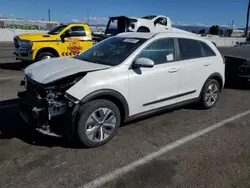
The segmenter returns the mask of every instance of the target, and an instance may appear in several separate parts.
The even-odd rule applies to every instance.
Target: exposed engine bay
[[[38,131],[51,136],[61,136],[52,132],[49,122],[55,117],[64,115],[64,118],[72,115],[71,111],[72,112],[77,102],[74,98],[66,94],[65,91],[66,91],[84,77],[88,73],[77,73],[79,74],[72,75],[52,82],[47,84],[42,84],[35,81],[26,75],[24,80],[21,81],[20,86],[23,88],[17,93],[21,103],[20,108],[22,118],[26,121],[27,124],[30,124]]]

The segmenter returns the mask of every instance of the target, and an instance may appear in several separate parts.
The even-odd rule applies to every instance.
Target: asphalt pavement
[[[89,187],[118,188],[162,188],[173,187],[180,188],[184,187],[211,188],[245,188],[250,186],[250,89],[232,86],[227,86],[222,93],[216,106],[209,110],[199,110],[192,106],[188,106],[148,117],[123,126],[119,130],[114,139],[107,144],[97,148],[87,149],[70,140],[50,137],[31,131],[20,119],[18,113],[16,94],[20,80],[23,78],[23,70],[24,66],[13,58],[11,44],[0,44],[0,153],[0,187],[12,188],[45,188],[74,187],[78,188]]]

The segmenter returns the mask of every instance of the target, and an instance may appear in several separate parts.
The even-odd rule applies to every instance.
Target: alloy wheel
[[[209,106],[211,107],[212,106],[215,104],[218,98],[218,95],[219,89],[217,85],[218,84],[212,83],[208,86],[205,97],[205,103]]]
[[[115,114],[111,109],[107,108],[99,108],[90,115],[87,120],[85,127],[85,132],[89,140],[96,142],[101,142],[107,139],[112,134],[115,129],[117,119]]]
[[[41,59],[41,60],[50,59],[52,57],[50,56],[43,56]]]

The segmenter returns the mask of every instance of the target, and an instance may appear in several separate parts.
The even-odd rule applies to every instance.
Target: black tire
[[[82,144],[86,146],[91,148],[100,146],[110,141],[115,135],[120,126],[121,122],[121,117],[120,112],[117,106],[112,102],[108,100],[102,99],[97,99],[99,100],[94,100],[87,103],[82,106],[79,111],[80,118],[79,119],[77,129],[77,134],[78,138]],[[88,138],[87,134],[86,133],[87,124],[86,124],[88,119],[94,111],[95,111],[100,108],[107,108],[113,111],[116,117],[116,122],[115,127],[113,131],[108,138],[107,138],[102,141],[95,142]]]
[[[56,56],[52,53],[48,52],[40,52],[37,56],[36,60],[39,61],[43,59],[44,57],[49,56],[51,57],[49,58],[53,58]]]
[[[140,28],[136,31],[139,32],[150,32],[149,29],[145,28]]]
[[[219,98],[221,88],[220,85],[217,80],[213,79],[211,79],[207,81],[204,86],[201,92],[201,97],[199,102],[199,106],[203,109],[209,109],[215,106]],[[206,101],[206,94],[208,90],[208,88],[211,84],[215,84],[217,87],[218,88],[217,97],[215,101],[212,105],[208,105]]]

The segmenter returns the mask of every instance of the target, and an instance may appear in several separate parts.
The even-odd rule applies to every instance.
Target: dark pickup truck
[[[95,43],[99,42],[111,36],[113,36],[123,32],[127,32],[130,22],[130,18],[125,16],[119,16],[115,17],[110,17],[105,30],[105,34],[96,34],[92,33],[92,37]]]

